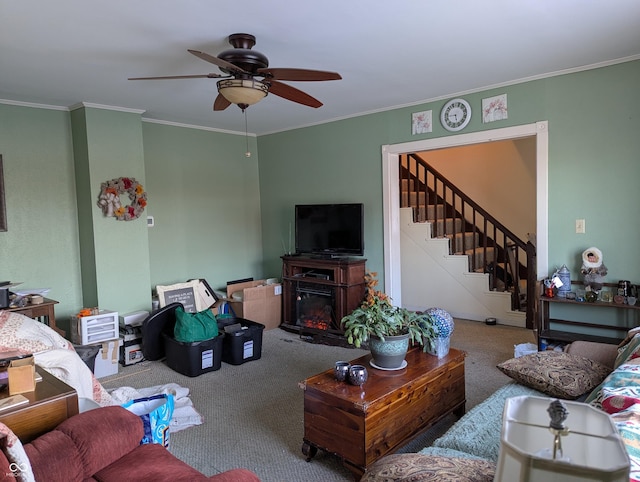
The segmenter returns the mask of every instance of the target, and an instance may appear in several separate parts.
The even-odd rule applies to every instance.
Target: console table
[[[40,322],[44,323],[53,329],[62,336],[65,337],[65,331],[56,326],[54,305],[58,304],[58,301],[46,298],[44,298],[43,303],[37,304],[29,304],[23,307],[9,308],[5,308],[2,310],[20,313],[28,317],[35,319]]]
[[[578,340],[616,344],[620,343],[625,337],[629,329],[636,326],[640,313],[640,305],[630,305],[598,301],[592,302],[571,300],[557,296],[549,297],[539,294],[538,299],[539,304],[537,326],[538,349],[542,349],[542,340],[549,342],[569,343]],[[567,313],[561,314],[562,318],[552,317],[550,313],[551,306],[557,309],[562,307],[565,313],[569,308],[576,313]],[[580,282],[570,281],[574,285],[581,286]],[[613,288],[614,284],[605,284],[605,286]]]
[[[39,367],[36,367],[37,372],[42,376],[42,380],[36,383],[36,387],[34,391],[22,393],[29,400],[28,404],[18,406],[14,408],[10,408],[0,413],[0,421],[9,427],[24,444],[55,428],[62,422],[79,412],[77,393],[73,388]],[[0,391],[0,399],[8,397],[8,387]]]

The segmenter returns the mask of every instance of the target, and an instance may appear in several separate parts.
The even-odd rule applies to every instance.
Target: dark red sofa
[[[161,444],[139,444],[143,434],[143,424],[138,416],[118,406],[95,409],[73,416],[62,423],[55,429],[24,445],[24,449],[30,461],[35,480],[39,482],[106,481],[121,482],[127,480],[157,482],[172,481],[261,482],[253,472],[243,469],[235,469],[208,477],[175,457]],[[0,455],[0,474],[10,474],[9,462],[4,455]]]

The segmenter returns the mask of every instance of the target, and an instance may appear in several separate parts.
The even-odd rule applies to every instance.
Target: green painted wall
[[[56,307],[57,324],[66,330],[69,317],[84,306],[99,306],[124,312],[150,308],[151,290],[158,284],[169,284],[197,277],[206,278],[213,287],[224,286],[228,280],[246,277],[262,278],[262,251],[256,137],[249,138],[252,157],[245,157],[246,141],[244,136],[142,122],[139,114],[87,107],[69,111],[0,104],[0,152],[3,156],[8,224],[8,231],[0,233],[0,279],[24,282],[22,287],[51,288],[49,296],[61,302]],[[144,185],[149,201],[144,218],[128,222],[105,218],[96,204],[101,182],[123,176],[133,176]],[[155,216],[156,227],[146,228],[146,214]]]
[[[80,266],[82,306],[87,307],[99,306],[96,265],[96,255],[94,243],[94,230],[93,221],[94,205],[91,193],[91,181],[89,159],[89,148],[88,144],[86,111],[83,107],[70,112],[72,131],[73,154],[75,173],[76,198],[78,213],[78,227],[80,251]]]
[[[60,301],[56,311],[59,318],[68,317],[83,306],[80,244],[93,237],[104,237],[109,242],[95,253],[96,293],[109,293],[110,300],[145,299],[156,284],[167,284],[203,276],[216,288],[228,280],[245,277],[271,277],[281,275],[280,257],[288,247],[294,204],[312,202],[364,202],[366,255],[369,268],[383,273],[383,252],[381,145],[449,135],[435,122],[433,133],[411,136],[411,113],[432,108],[436,120],[444,100],[251,139],[252,158],[245,158],[245,137],[145,122],[135,114],[88,109],[78,118],[66,111],[0,104],[0,152],[3,156],[9,232],[0,233],[0,279],[23,281],[23,287],[51,287],[50,297]],[[640,233],[640,154],[640,94],[640,60],[466,95],[475,112],[465,133],[549,120],[549,200],[550,266],[567,263],[573,273],[578,273],[581,252],[592,245],[602,249],[610,280],[627,279],[640,283],[640,251],[636,249]],[[127,174],[143,181],[149,197],[148,214],[155,216],[156,226],[148,229],[143,220],[125,223],[97,216],[91,229],[79,231],[78,214],[87,208],[100,215],[96,202],[100,182]],[[507,92],[510,119],[489,124],[481,124],[480,99]],[[72,120],[85,125],[84,140],[72,137]],[[74,148],[77,156],[90,156],[86,170],[74,168]],[[585,218],[587,234],[574,234],[575,218]],[[133,272],[140,294],[133,296],[126,276]],[[89,178],[90,191],[82,183]],[[135,231],[134,244],[128,238]]]
[[[383,230],[382,217],[382,187],[380,146],[390,141],[385,115],[378,114],[260,137],[258,141],[260,156],[260,187],[263,218],[263,244],[265,260],[265,270],[272,276],[279,276],[281,269],[280,257],[284,252],[283,244],[289,250],[289,230],[291,225],[291,250],[294,250],[294,204],[333,202],[363,202],[365,212],[365,255],[368,259],[368,269],[382,273]]]
[[[584,249],[593,246],[602,249],[610,280],[629,279],[640,283],[640,251],[637,247],[640,236],[640,135],[640,94],[640,60],[466,95],[473,108],[472,120],[464,133],[532,123],[549,120],[549,267],[567,264],[576,277],[581,264],[580,255]],[[383,262],[381,146],[449,135],[438,123],[439,113],[446,100],[436,102],[394,110],[297,130],[263,136],[258,139],[265,267],[270,273],[277,273],[282,247],[281,238],[288,236],[288,225],[293,222],[293,207],[295,203],[352,201],[365,203],[365,255],[369,269],[382,272]],[[509,119],[482,125],[481,99],[503,93],[508,95]],[[411,136],[411,113],[433,109],[433,133]],[[575,218],[586,218],[586,234],[575,234]]]
[[[254,154],[249,158],[245,157],[246,141],[244,136],[224,134],[204,130],[176,127],[144,122],[145,167],[149,197],[148,215],[154,216],[155,227],[148,228],[152,286],[172,284],[194,278],[205,278],[214,289],[225,286],[227,281],[247,277],[262,278],[262,251],[260,198],[258,168],[255,137],[249,137],[250,149]]]
[[[0,153],[3,157],[8,232],[0,232],[0,276],[3,280],[22,281],[21,288],[51,288],[48,297],[61,301],[56,307],[56,316],[64,318],[77,311],[82,305],[75,182],[71,137],[71,126],[68,112],[0,104]]]
[[[149,253],[148,248],[149,244],[145,216],[129,221],[118,221],[112,217],[105,217],[96,203],[100,193],[103,182],[122,177],[134,178],[145,187],[143,139],[140,114],[97,108],[84,107],[72,112],[74,146],[82,148],[75,159],[79,210],[80,242],[82,253],[83,306],[95,306],[124,313],[145,309],[151,306]],[[130,199],[125,195],[119,195],[123,205],[129,205]]]

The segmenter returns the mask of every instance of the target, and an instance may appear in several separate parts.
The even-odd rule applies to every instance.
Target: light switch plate
[[[585,219],[576,219],[575,224],[575,232],[578,234],[583,234],[586,232],[585,225]]]

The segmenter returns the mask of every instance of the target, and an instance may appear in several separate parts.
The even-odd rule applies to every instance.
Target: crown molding
[[[86,102],[80,102],[69,107],[69,111],[76,110],[82,108],[92,108],[104,110],[109,110],[129,113],[133,113],[142,115],[147,111],[145,110],[127,108],[116,106],[112,106],[92,103]]]

